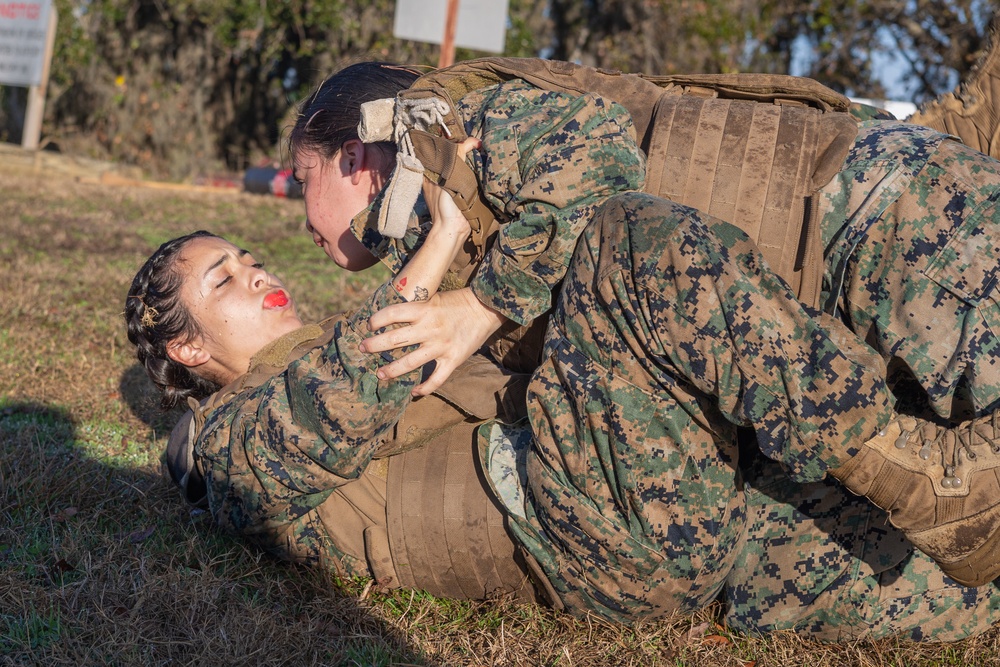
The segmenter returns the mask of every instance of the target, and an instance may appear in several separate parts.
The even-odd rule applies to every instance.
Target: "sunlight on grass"
[[[130,437],[130,428],[120,424],[102,421],[82,423],[77,429],[77,437],[74,446],[79,452],[105,465],[120,468],[132,468],[153,465],[159,458],[149,443],[140,442]]]
[[[868,667],[1000,664],[1000,639],[995,631],[948,648],[887,641],[829,647],[788,634],[757,638],[724,631],[718,605],[696,614],[626,627],[501,598],[478,602],[442,600],[418,591],[383,589],[364,577],[335,583],[333,576],[276,561],[252,545],[214,529],[211,515],[191,509],[161,473],[160,456],[167,435],[181,413],[160,411],[156,393],[126,339],[121,316],[129,281],[151,251],[165,240],[201,228],[241,241],[287,283],[305,319],[317,319],[356,306],[389,274],[380,267],[356,275],[340,270],[316,248],[303,230],[302,202],[243,195],[212,196],[105,187],[31,174],[6,174],[1,190],[7,216],[1,217],[0,344],[0,665],[150,665],[154,664],[255,665],[533,665],[579,667],[700,665],[741,667],[790,665]]]

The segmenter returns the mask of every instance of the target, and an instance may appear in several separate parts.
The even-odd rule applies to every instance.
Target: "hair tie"
[[[151,329],[156,326],[156,319],[159,314],[158,310],[145,304],[144,295],[131,295],[129,298],[137,299],[142,305],[144,310],[142,315],[140,318],[140,322],[144,328]]]

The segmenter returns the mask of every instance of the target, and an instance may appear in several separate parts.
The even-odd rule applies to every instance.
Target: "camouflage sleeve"
[[[483,149],[473,154],[483,193],[495,210],[502,211],[506,221],[471,284],[477,299],[519,323],[526,324],[552,307],[553,293],[564,276],[578,238],[598,206],[610,196],[619,192],[642,189],[646,161],[637,145],[631,119],[625,109],[594,94],[574,95],[537,89],[518,80],[466,95],[458,106],[473,134],[483,140]]]
[[[402,354],[404,349],[370,356],[359,352],[358,345],[367,334],[366,321],[373,311],[402,300],[389,285],[384,285],[359,311],[337,323],[332,342],[291,363],[287,370],[211,413],[196,445],[204,469],[210,507],[217,524],[275,551],[290,548],[274,542],[290,540],[286,528],[291,524],[310,526],[300,519],[324,501],[336,487],[358,477],[370,461],[375,449],[401,416],[410,399],[410,391],[419,378],[419,371],[394,380],[380,382],[373,371]]]

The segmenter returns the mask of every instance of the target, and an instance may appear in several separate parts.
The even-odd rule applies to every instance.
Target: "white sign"
[[[459,5],[455,41],[456,47],[499,53],[504,51],[507,22],[508,0],[460,0]],[[440,44],[444,35],[446,16],[447,0],[397,0],[394,24],[394,35],[398,38]]]
[[[0,0],[0,85],[27,86],[37,86],[41,83],[46,51],[46,36],[51,8],[51,0],[10,1]]]

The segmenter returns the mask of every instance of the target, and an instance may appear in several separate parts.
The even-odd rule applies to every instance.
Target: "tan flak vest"
[[[743,229],[757,244],[770,266],[788,282],[803,303],[818,305],[823,270],[821,240],[810,197],[839,171],[857,132],[857,123],[848,112],[850,100],[811,79],[781,75],[747,74],[647,76],[601,70],[558,61],[510,58],[486,58],[464,62],[424,75],[398,96],[397,111],[406,101],[428,97],[442,98],[453,111],[455,102],[468,92],[517,78],[547,90],[597,94],[624,106],[632,116],[640,147],[647,156],[645,191],[703,211]],[[443,119],[451,140],[444,138],[445,131],[409,130],[408,138],[427,175],[452,193],[473,226],[472,247],[464,263],[477,263],[500,222],[479,196],[477,180],[468,165],[455,157],[455,143],[467,137],[461,122],[451,112]]]
[[[381,586],[417,588],[436,596],[479,600],[495,592],[510,592],[522,600],[537,601],[536,592],[528,577],[522,552],[508,532],[506,514],[491,493],[477,454],[477,428],[494,417],[514,421],[524,416],[527,375],[507,373],[483,357],[475,356],[458,368],[435,394],[413,400],[387,440],[378,446],[374,459],[361,476],[337,488],[316,511],[335,553],[341,553],[358,562],[366,562],[372,575]],[[199,431],[208,412],[285,369],[289,363],[331,340],[330,319],[320,325],[310,325],[288,335],[258,353],[248,374],[214,394],[197,412],[194,433]],[[285,541],[286,556],[293,560],[301,556],[293,539]],[[342,572],[337,562],[329,562],[325,565]]]

